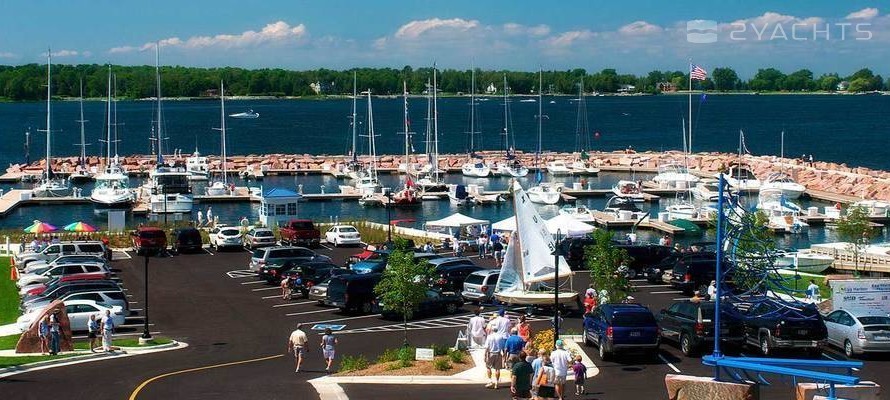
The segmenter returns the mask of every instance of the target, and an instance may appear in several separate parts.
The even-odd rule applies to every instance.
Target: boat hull
[[[495,296],[499,301],[510,304],[521,305],[554,305],[555,297],[553,292],[537,292],[515,291],[508,292],[496,292]],[[562,305],[571,304],[577,304],[578,300],[578,294],[573,292],[559,292],[557,298],[558,303]]]
[[[516,168],[510,167],[502,167],[498,169],[498,174],[502,176],[513,177],[523,177],[527,176],[529,172],[527,168],[523,167]]]
[[[193,199],[191,196],[179,194],[166,194],[167,198],[165,202],[164,195],[152,195],[150,201],[150,209],[153,214],[175,213],[191,213],[193,209]]]
[[[466,164],[462,166],[462,175],[470,177],[477,177],[481,178],[488,177],[491,173],[491,169],[487,166],[483,166],[479,167],[474,164]]]
[[[528,190],[527,193],[531,202],[536,204],[540,204],[553,205],[558,204],[561,199],[561,194],[556,191],[546,191],[540,190],[540,187],[536,187]]]

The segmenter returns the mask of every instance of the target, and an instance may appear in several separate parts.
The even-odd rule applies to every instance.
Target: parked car
[[[291,245],[300,245],[310,247],[318,247],[320,244],[320,233],[311,220],[305,219],[297,219],[289,221],[284,227],[279,229],[282,244]]]
[[[661,262],[667,257],[675,252],[671,247],[654,244],[645,243],[641,244],[628,244],[614,240],[612,242],[615,247],[626,251],[630,261],[627,266],[637,274],[642,274],[646,268]],[[572,269],[584,269],[584,248],[591,245],[595,244],[594,238],[584,237],[582,238],[570,238],[563,240],[560,244],[564,251],[566,261]]]
[[[20,296],[33,295],[40,295],[49,289],[54,288],[60,284],[67,282],[90,280],[110,280],[112,276],[111,273],[105,272],[100,272],[96,273],[83,273],[60,276],[56,277],[45,283],[28,285],[22,288],[19,292]]]
[[[805,350],[814,355],[820,353],[820,346],[826,342],[827,336],[827,330],[823,318],[814,304],[802,303],[789,304],[770,298],[763,297],[754,299],[750,302],[741,303],[733,305],[744,315],[743,321],[746,343],[759,349],[764,356],[772,355],[775,349],[786,349]]]
[[[114,306],[119,306],[125,311],[129,311],[129,303],[125,294],[120,288],[114,289],[102,289],[80,292],[72,292],[52,300],[46,299],[39,301],[28,302],[26,307],[24,304],[21,308],[22,313],[27,313],[37,310],[42,310],[54,301],[61,300],[67,303],[70,300],[92,300],[98,303],[102,303]]]
[[[57,265],[52,267],[48,266],[43,269],[38,269],[33,273],[21,275],[15,284],[20,288],[30,285],[40,283],[45,283],[56,277],[75,274],[88,273],[110,272],[104,262],[98,263],[68,264]]]
[[[92,300],[72,300],[65,303],[65,310],[69,320],[72,331],[86,331],[90,315],[96,315],[104,318],[106,310],[111,311],[111,316],[115,326],[119,326],[124,324],[126,315],[124,310],[118,306],[112,306],[96,302]],[[19,317],[16,322],[22,332],[26,332],[40,315],[43,310],[35,310],[34,312],[28,313]]]
[[[156,227],[152,227],[144,226],[145,227],[140,227],[131,233],[133,247],[137,255],[146,254],[156,254],[165,251],[167,247],[167,237],[164,231]]]
[[[262,267],[268,265],[278,265],[283,266],[288,262],[297,263],[314,262],[318,261],[331,262],[330,257],[319,254],[309,249],[303,247],[285,246],[274,246],[272,247],[266,247],[254,250],[249,264],[248,269],[254,272],[259,272]]]
[[[328,262],[313,262],[299,265],[284,273],[284,276],[288,277],[293,290],[300,293],[302,297],[308,298],[311,289],[315,286],[325,281],[333,276],[347,275],[352,274],[352,272]]]
[[[637,350],[645,352],[653,357],[657,355],[660,344],[660,335],[657,323],[653,315],[647,307],[637,304],[614,304],[608,303],[600,305],[589,313],[585,314],[583,322],[583,337],[586,345],[597,345],[599,352],[599,357],[603,360],[610,359],[615,352]]]
[[[359,274],[343,275],[334,277],[329,281],[325,302],[326,305],[338,307],[341,311],[368,314],[373,311],[373,305],[376,300],[376,295],[373,288],[380,282],[382,275],[378,273],[367,273],[365,274]]]
[[[412,319],[416,316],[422,315],[427,316],[446,314],[455,314],[463,305],[463,299],[458,295],[452,292],[445,292],[433,289],[426,290],[426,297],[418,306],[417,310],[407,316],[407,319]],[[387,310],[383,301],[378,298],[378,300],[375,305],[375,311],[381,313],[381,317],[389,319],[402,318],[402,313],[392,310]]]
[[[329,243],[335,246],[348,245],[359,245],[362,243],[359,231],[354,226],[348,225],[333,225],[325,234],[325,240]]]
[[[75,241],[73,242],[64,242],[52,244],[38,252],[26,252],[16,255],[16,264],[20,269],[24,269],[31,263],[37,261],[43,261],[50,262],[63,255],[71,255],[75,254],[86,255],[104,256],[106,251],[104,244],[100,241]]]
[[[841,348],[847,357],[853,357],[864,353],[881,352],[890,352],[890,316],[874,314],[854,314],[844,310],[837,310],[824,317],[824,321],[827,331],[827,343]]]
[[[469,274],[466,278],[463,284],[462,296],[466,301],[470,301],[474,304],[485,303],[490,303],[493,299],[494,292],[499,276],[500,269],[483,269]]]
[[[433,286],[438,289],[444,292],[461,292],[464,282],[467,276],[472,273],[483,269],[473,263],[470,259],[463,257],[449,257],[445,258],[437,258],[426,261],[434,266]]]
[[[705,290],[712,280],[716,280],[716,257],[714,258],[681,258],[672,268],[669,283],[672,288],[682,291],[685,294],[690,295],[697,290]],[[732,287],[732,275],[731,271],[732,267],[728,261],[724,261],[723,266],[723,271],[728,271],[723,278],[724,287]]]
[[[22,301],[23,304],[45,298],[54,299],[71,292],[76,292],[100,289],[113,289],[121,287],[119,282],[111,280],[87,280],[85,281],[77,281],[60,283],[55,288],[49,288],[39,295],[29,295],[23,296]]]
[[[390,252],[389,250],[380,250],[375,252],[376,254],[362,261],[353,264],[350,268],[358,274],[371,273],[379,273],[384,271]],[[415,261],[420,260],[430,260],[440,258],[443,256],[432,253],[415,252],[414,257]]]
[[[193,252],[198,252],[203,250],[203,239],[199,230],[192,227],[183,227],[175,230],[173,234],[174,240],[172,245],[172,249],[174,253]]]
[[[239,227],[222,226],[211,229],[209,233],[210,242],[210,246],[219,251],[219,250],[227,248],[239,248],[243,246],[243,241],[241,232]]]
[[[37,261],[29,263],[27,267],[22,270],[22,273],[33,273],[36,269],[44,268],[48,266],[52,266],[64,264],[93,263],[107,263],[106,258],[102,256],[82,254],[73,254],[71,255],[63,255],[51,261]]]
[[[660,329],[661,337],[676,342],[684,355],[689,356],[696,354],[702,347],[711,346],[714,340],[714,329],[715,303],[710,301],[695,302],[687,301],[676,302],[661,310],[655,317]],[[721,342],[739,345],[744,344],[744,326],[724,309],[721,315]]]
[[[317,284],[312,287],[309,291],[308,298],[312,300],[316,300],[319,305],[324,305],[327,297],[327,293],[328,287],[333,276]],[[348,272],[343,275],[351,274],[351,271],[347,270],[343,270]]]
[[[258,273],[258,277],[265,280],[270,283],[278,283],[292,271],[299,275],[305,271],[312,274],[317,269],[322,269],[337,268],[337,266],[327,261],[314,261],[300,262],[288,261],[283,264],[268,264],[260,268]]]
[[[244,236],[244,245],[247,249],[252,250],[263,247],[276,246],[277,240],[272,230],[268,228],[251,228]]]
[[[648,281],[653,284],[668,282],[670,281],[670,275],[676,265],[683,265],[697,261],[713,261],[716,266],[716,253],[712,251],[698,251],[696,252],[675,252],[667,257],[659,263],[649,267],[644,270],[644,274]]]

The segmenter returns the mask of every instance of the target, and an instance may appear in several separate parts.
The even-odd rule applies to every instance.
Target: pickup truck
[[[311,220],[303,219],[296,219],[288,222],[286,226],[281,227],[279,231],[282,244],[287,245],[313,247],[318,247],[320,244],[320,231],[316,228]]]
[[[767,298],[756,302],[735,304],[736,308],[742,313],[746,343],[757,348],[765,356],[770,356],[778,349],[805,350],[812,355],[821,354],[820,347],[827,342],[827,329],[821,315],[816,307],[812,304],[790,304]]]

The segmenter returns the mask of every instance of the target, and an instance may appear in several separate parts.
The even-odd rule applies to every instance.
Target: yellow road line
[[[270,356],[246,360],[225,363],[194,368],[167,373],[153,377],[144,381],[136,387],[129,397],[129,400],[135,400],[142,389],[149,384],[157,380],[167,377],[175,375],[204,370],[224,367],[249,363],[269,360],[285,356],[282,353],[277,355]]]

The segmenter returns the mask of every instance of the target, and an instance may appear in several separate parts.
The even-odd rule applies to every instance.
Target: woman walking
[[[95,353],[97,337],[99,330],[99,324],[96,318],[96,314],[91,314],[89,320],[87,324],[90,349],[91,352]]]
[[[333,334],[330,328],[325,328],[324,335],[321,341],[321,345],[323,353],[323,356],[326,362],[326,367],[325,372],[330,371],[333,361],[335,354],[335,345],[338,343],[337,339]]]

